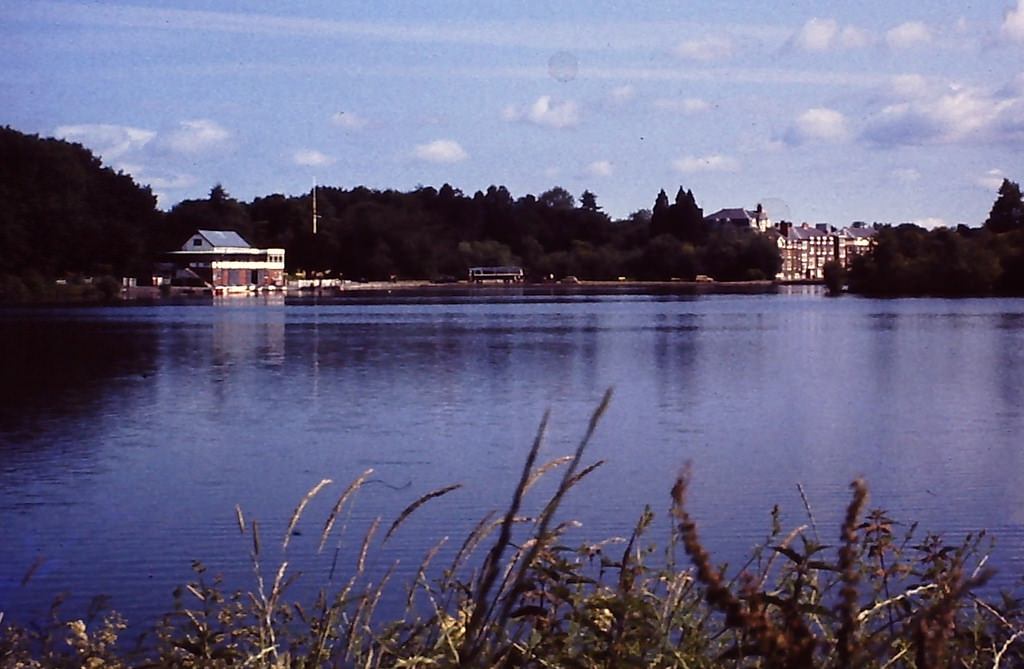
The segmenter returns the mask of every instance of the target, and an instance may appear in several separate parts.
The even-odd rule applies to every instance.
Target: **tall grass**
[[[410,582],[392,585],[393,567],[382,572],[367,569],[368,554],[393,538],[424,504],[459,490],[457,484],[428,492],[411,501],[378,539],[383,518],[376,518],[355,541],[353,563],[341,566],[344,581],[321,587],[312,601],[293,601],[288,595],[299,575],[286,560],[267,556],[259,523],[235,508],[239,531],[250,539],[253,588],[228,594],[202,564],[193,565],[194,579],[177,591],[172,609],[143,644],[133,648],[118,639],[126,624],[116,613],[98,611],[82,620],[63,620],[57,603],[48,619],[29,627],[9,625],[0,632],[0,667],[521,667],[1024,667],[1024,615],[1021,598],[1008,594],[986,600],[975,593],[992,573],[986,567],[989,541],[982,532],[955,544],[897,523],[881,510],[869,510],[867,484],[855,480],[846,514],[832,545],[821,544],[808,502],[808,523],[784,533],[776,510],[766,539],[741,570],[731,574],[714,562],[685,503],[693,478],[686,466],[671,487],[668,536],[655,536],[653,511],[645,508],[628,536],[568,547],[566,530],[574,525],[558,514],[561,504],[601,462],[584,463],[585,450],[612,395],[608,392],[595,412],[573,455],[537,464],[548,420],[545,414],[504,512],[488,512],[463,540],[447,565],[433,564],[446,540],[441,538],[426,554]],[[372,474],[368,469],[341,491],[323,524],[317,550],[322,551],[335,530],[336,521]],[[285,549],[310,501],[333,485],[326,479],[312,488],[296,507],[279,543]],[[405,586],[404,610],[384,616],[378,607],[386,591]],[[539,478],[561,473],[549,499],[526,501]],[[534,517],[522,515],[526,507],[540,509]]]

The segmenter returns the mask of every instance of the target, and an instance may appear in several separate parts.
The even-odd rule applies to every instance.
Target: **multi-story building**
[[[197,230],[178,250],[165,254],[173,270],[172,282],[182,282],[195,281],[217,292],[234,292],[254,290],[284,288],[285,284],[284,269],[285,250],[281,248],[254,249],[237,232],[220,230]]]
[[[836,231],[826,224],[810,225],[806,223],[797,226],[787,222],[781,222],[774,231],[782,262],[782,267],[776,278],[785,281],[819,281],[824,279],[824,264],[833,259],[848,269],[853,258],[867,252],[871,247],[875,233],[873,228],[855,226]]]
[[[786,281],[813,280],[823,280],[825,262],[838,258],[838,238],[826,229],[818,226],[811,226],[806,223],[799,226],[784,222],[779,224],[777,241],[782,261],[782,267],[777,278]]]
[[[876,229],[862,224],[856,224],[851,227],[844,228],[837,233],[839,237],[840,260],[846,268],[849,268],[854,258],[868,252],[873,246],[876,233]]]
[[[748,227],[762,233],[769,231],[772,227],[771,219],[759,203],[754,211],[741,208],[730,208],[722,209],[704,217],[705,223],[722,224],[729,224],[744,228]]]

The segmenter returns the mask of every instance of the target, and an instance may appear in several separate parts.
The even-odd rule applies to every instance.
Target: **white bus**
[[[481,283],[485,281],[501,281],[505,283],[515,283],[522,282],[524,278],[523,268],[516,266],[484,266],[469,268],[469,281],[472,283]]]

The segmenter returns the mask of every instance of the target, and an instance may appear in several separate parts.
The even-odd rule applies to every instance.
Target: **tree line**
[[[554,187],[540,194],[514,198],[505,186],[493,185],[470,196],[447,183],[438,188],[423,185],[409,192],[323,186],[316,189],[317,217],[315,235],[312,222],[312,193],[297,196],[269,195],[245,204],[232,199],[216,186],[205,200],[185,200],[174,207],[165,215],[163,244],[169,247],[198,228],[234,229],[257,246],[285,247],[288,271],[377,280],[398,277],[412,279],[463,278],[470,266],[519,265],[534,280],[572,276],[585,280],[614,280],[622,276],[642,280],[692,279],[702,273],[723,280],[772,279],[780,264],[777,247],[763,236],[734,228],[708,229],[692,235],[688,227],[669,224],[659,229],[659,218],[671,219],[679,204],[667,206],[665,214],[641,209],[624,220],[613,220],[598,207],[596,195],[587,190],[578,199],[562,187]],[[706,227],[697,207],[698,227]]]
[[[178,248],[197,229],[235,230],[255,246],[285,248],[288,273],[374,280],[390,279],[441,280],[464,277],[468,267],[480,265],[520,265],[532,281],[574,276],[584,280],[648,280],[693,279],[702,274],[723,281],[773,279],[781,265],[778,246],[771,237],[733,226],[707,223],[692,191],[680,187],[673,201],[660,189],[651,209],[641,209],[618,221],[603,212],[593,191],[584,191],[578,199],[562,187],[514,198],[505,186],[495,185],[469,195],[449,184],[405,191],[323,186],[316,189],[317,221],[313,234],[312,193],[293,195],[272,194],[246,202],[235,199],[218,183],[204,199],[188,199],[160,212],[150,187],[138,185],[130,175],[110,169],[82,145],[24,134],[5,126],[0,129],[0,300],[43,291],[56,280],[87,276],[147,276],[159,254]],[[943,295],[1024,294],[1024,209],[1018,184],[1005,179],[988,218],[981,227],[927,230],[912,224],[880,227],[873,251],[853,261],[847,278],[850,291],[874,295]]]
[[[104,167],[91,152],[76,144],[25,135],[7,127],[0,129],[0,297],[28,290],[33,293],[44,292],[53,279],[81,273],[100,275],[135,275],[150,266],[153,250],[151,232],[157,228],[161,217],[156,207],[156,199],[148,187],[139,187],[130,176]]]
[[[514,198],[505,186],[495,185],[469,195],[451,185],[421,186],[409,192],[324,186],[316,188],[317,230],[312,232],[312,193],[288,196],[276,193],[247,202],[236,200],[218,183],[206,198],[184,200],[165,212],[159,210],[150,187],[137,185],[130,175],[112,170],[81,145],[24,134],[5,126],[0,134],[0,287],[85,275],[146,276],[160,253],[176,249],[197,229],[235,230],[254,246],[285,248],[287,272],[377,280],[395,277],[422,280],[463,278],[471,265],[521,265],[532,279],[573,276],[586,280],[614,280],[622,276],[640,280],[692,279],[702,273],[720,280],[772,279],[780,265],[777,246],[753,231],[706,226],[692,193],[681,188],[673,204],[661,190],[652,210],[640,209],[623,220],[614,220],[601,210],[595,194],[587,189],[577,198],[562,187]]]
[[[853,260],[848,278],[850,292],[883,296],[918,295],[956,296],[987,295],[1024,295],[1024,208],[1020,186],[1009,179],[1004,179],[988,217],[980,229],[961,225],[955,229],[943,228],[928,230],[911,224],[883,227],[878,232],[872,252]]]

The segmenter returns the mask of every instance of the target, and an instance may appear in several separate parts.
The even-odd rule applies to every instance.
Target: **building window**
[[[201,246],[202,244],[202,239],[197,237],[192,240],[193,246]]]

